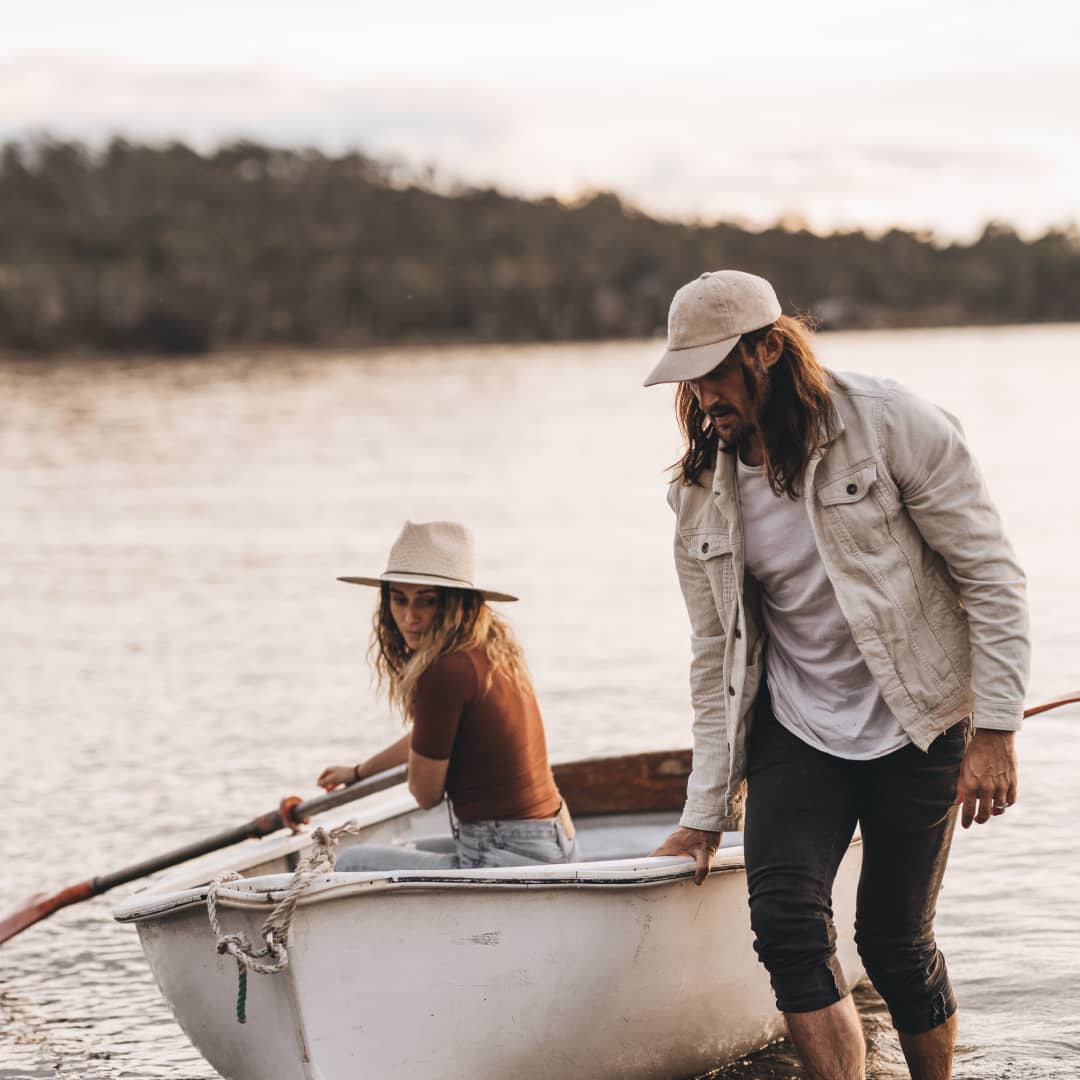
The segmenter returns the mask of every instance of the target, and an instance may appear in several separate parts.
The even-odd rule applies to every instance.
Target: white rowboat
[[[766,974],[753,953],[740,834],[727,834],[707,883],[696,888],[690,859],[645,857],[675,826],[684,795],[690,755],[683,751],[597,759],[555,767],[557,782],[575,814],[583,863],[484,869],[324,874],[300,898],[289,935],[289,964],[281,974],[249,976],[245,1024],[237,1023],[237,964],[219,953],[207,919],[207,882],[226,869],[246,876],[219,888],[217,909],[227,931],[243,930],[253,942],[272,904],[281,899],[297,860],[311,843],[306,834],[242,843],[162,878],[116,907],[115,918],[135,924],[149,964],[182,1029],[214,1068],[229,1080],[395,1080],[671,1078],[696,1076],[761,1046],[783,1030]],[[361,842],[399,842],[448,831],[445,808],[424,811],[399,787],[321,816],[315,823],[328,828],[350,818],[362,825]],[[839,957],[850,984],[862,975],[851,932],[861,849],[856,838],[843,861],[833,890]]]

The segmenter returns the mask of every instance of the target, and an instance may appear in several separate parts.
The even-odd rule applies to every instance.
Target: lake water
[[[523,597],[511,610],[533,670],[555,757],[689,744],[687,625],[670,558],[672,519],[664,500],[665,468],[679,452],[669,388],[639,388],[661,345],[655,343],[387,350],[363,353],[235,355],[181,362],[1,362],[0,571],[3,596],[0,787],[4,794],[2,913],[38,889],[54,890],[248,819],[290,792],[309,796],[325,763],[356,760],[400,730],[370,691],[364,657],[373,593],[334,582],[336,574],[377,573],[403,519],[466,519],[478,533],[482,582]],[[1021,737],[1021,802],[1002,819],[958,835],[937,922],[961,1004],[957,1077],[991,1080],[1080,1076],[1080,879],[1075,808],[1080,762],[1080,707],[1031,719]],[[1031,704],[1080,687],[1080,511],[1075,474],[1080,438],[1080,327],[821,335],[819,353],[830,367],[893,375],[961,417],[1029,576],[1034,645]],[[0,947],[0,1078],[210,1080],[214,1075],[175,1025],[146,968],[133,929],[111,922],[109,896],[65,910]],[[878,998],[860,991],[873,1077],[906,1076]],[[799,1077],[802,1071],[782,1042],[725,1077]]]

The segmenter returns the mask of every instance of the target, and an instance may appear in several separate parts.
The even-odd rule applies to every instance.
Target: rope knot
[[[243,932],[222,935],[217,942],[216,950],[218,954],[229,953],[233,955],[240,953],[250,953],[251,949],[250,943]]]
[[[244,932],[225,933],[218,916],[218,890],[227,882],[241,879],[242,875],[232,871],[221,874],[210,883],[207,892],[207,911],[212,930],[217,938],[216,951],[220,954],[228,953],[237,959],[239,980],[237,1018],[243,1024],[246,1020],[246,979],[248,970],[263,974],[271,974],[285,970],[289,962],[287,943],[296,906],[301,895],[321,873],[332,872],[336,862],[335,850],[340,835],[359,835],[361,827],[351,820],[329,830],[319,825],[311,833],[312,846],[308,854],[297,867],[284,894],[264,922],[259,932],[266,946],[256,952]]]

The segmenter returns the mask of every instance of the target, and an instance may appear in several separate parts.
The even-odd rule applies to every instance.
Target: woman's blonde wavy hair
[[[812,455],[831,437],[835,424],[826,372],[814,357],[809,321],[782,315],[775,323],[743,335],[736,347],[749,400],[755,409],[764,453],[764,463],[769,483],[776,494],[798,498],[804,472]],[[681,458],[672,468],[685,485],[697,484],[702,472],[715,468],[720,439],[700,405],[692,383],[679,383],[674,404],[685,447]],[[782,350],[778,360],[764,377],[745,357],[753,354],[769,332],[775,330],[782,336]]]
[[[439,587],[437,612],[427,639],[415,652],[409,649],[391,613],[391,585],[384,582],[381,587],[381,597],[373,618],[373,631],[368,653],[378,688],[386,690],[391,707],[400,711],[405,722],[411,722],[414,694],[419,677],[437,660],[447,654],[481,648],[490,662],[483,691],[489,690],[496,674],[505,674],[520,690],[531,690],[531,684],[522,650],[509,624],[490,607],[478,591]]]

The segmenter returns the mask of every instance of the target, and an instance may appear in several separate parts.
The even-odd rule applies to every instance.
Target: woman
[[[577,855],[572,826],[549,767],[542,721],[519,645],[507,624],[489,606],[488,601],[515,601],[517,597],[473,586],[473,540],[466,527],[452,522],[406,523],[390,552],[388,568],[379,578],[343,577],[338,580],[380,588],[370,652],[380,687],[386,685],[391,705],[400,710],[412,731],[362,763],[327,767],[317,780],[328,791],[407,761],[409,790],[425,810],[449,796],[452,836],[420,841],[409,847],[358,845],[341,852],[336,869],[344,871],[520,865],[573,861]]]

